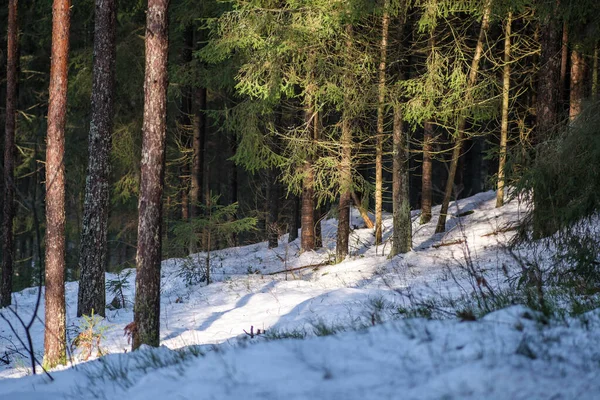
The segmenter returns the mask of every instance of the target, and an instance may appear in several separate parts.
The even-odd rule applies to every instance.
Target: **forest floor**
[[[511,300],[523,266],[534,259],[540,265],[551,263],[551,254],[528,246],[511,248],[507,246],[525,209],[515,200],[496,210],[494,192],[485,192],[452,204],[446,234],[434,234],[439,207],[434,208],[434,218],[426,225],[418,224],[418,212],[413,213],[413,251],[389,259],[392,218],[384,216],[384,245],[375,247],[372,229],[354,229],[350,236],[351,256],[339,265],[328,265],[334,258],[336,219],[323,221],[323,249],[299,254],[299,241],[287,244],[287,236],[282,236],[279,247],[271,250],[263,243],[211,252],[213,284],[195,283],[205,253],[162,262],[161,347],[132,352],[123,328],[133,320],[132,306],[135,271],[107,275],[107,281],[123,280],[126,308],[106,310],[106,319],[94,321],[94,332],[103,334],[99,345],[104,355],[99,358],[95,346],[87,363],[83,348],[72,347],[69,366],[50,372],[53,382],[45,375],[32,376],[26,351],[5,320],[0,320],[0,365],[0,398],[9,400],[48,399],[325,399],[600,399],[600,310],[552,319]],[[84,319],[76,318],[77,281],[66,285],[68,344],[87,327]],[[14,310],[26,321],[32,316],[38,288],[29,288],[13,295]],[[36,355],[41,359],[43,348],[43,301],[31,331]],[[363,225],[357,212],[352,210],[352,224],[358,227]],[[4,310],[3,315],[17,328],[16,316]]]

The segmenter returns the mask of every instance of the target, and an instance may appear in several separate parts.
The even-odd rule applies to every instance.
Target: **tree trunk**
[[[423,224],[430,222],[432,215],[432,159],[431,155],[433,138],[433,125],[431,121],[426,121],[424,124],[424,132],[422,152],[423,152],[422,173],[421,204],[421,210],[420,223]]]
[[[563,21],[562,32],[561,53],[560,76],[559,97],[559,101],[561,104],[561,113],[562,111],[563,105],[567,103],[567,73],[569,53],[568,48],[568,30],[567,23]]]
[[[571,62],[570,85],[569,119],[572,121],[582,112],[582,103],[584,95],[585,87],[584,83],[585,79],[585,72],[586,66],[584,57],[579,50],[573,50],[571,54]]]
[[[91,102],[91,118],[88,149],[89,156],[82,225],[79,266],[80,272],[77,316],[95,314],[105,316],[105,272],[108,252],[107,237],[110,195],[109,187],[110,169],[110,154],[111,150],[116,48],[116,0],[96,0],[95,15],[93,84]]]
[[[278,247],[279,228],[278,224],[279,206],[279,189],[277,179],[277,168],[271,167],[267,172],[267,204],[266,223],[268,243],[268,247],[269,249]]]
[[[199,206],[201,199],[200,195],[203,185],[203,173],[205,153],[206,129],[206,118],[204,113],[206,108],[206,100],[207,92],[206,88],[199,88],[194,91],[193,108],[193,154],[190,199],[190,214],[191,218],[199,216]]]
[[[133,336],[133,349],[137,349],[142,344],[158,347],[160,340],[160,286],[162,199],[164,175],[166,123],[167,67],[168,45],[168,0],[148,0],[147,21],[145,39],[146,63],[145,61],[144,108],[140,197],[139,204],[138,245],[136,260],[137,271],[134,316],[136,329]]]
[[[65,176],[64,155],[67,102],[69,34],[70,24],[70,0],[54,0],[53,11],[51,62],[47,127],[46,170],[46,227],[45,250],[45,282],[46,286],[45,297],[44,365],[49,369],[61,364],[66,364],[66,345],[65,282]]]
[[[350,213],[352,186],[352,144],[353,136],[348,104],[350,100],[346,90],[344,93],[344,103],[346,104],[342,117],[341,147],[340,172],[340,197],[338,211],[338,223],[336,247],[336,262],[342,262],[348,254],[349,250],[350,218]],[[346,56],[349,63],[352,56],[351,52],[353,36],[353,26],[349,23],[346,27]],[[350,72],[347,72],[345,78],[347,86],[351,84],[351,79]]]
[[[307,251],[314,250],[316,245],[315,230],[315,198],[313,162],[314,154],[310,153],[304,163],[304,174],[302,184],[301,226],[301,251]],[[306,89],[305,122],[306,126],[307,138],[313,151],[317,151],[314,148],[317,144],[318,132],[319,127],[317,114],[312,93],[314,89],[310,83]],[[312,81],[312,66],[309,66],[309,81]],[[314,61],[314,55],[310,56],[309,65]]]
[[[378,245],[382,243],[382,219],[383,189],[383,152],[384,130],[384,115],[386,95],[386,88],[387,48],[389,24],[389,0],[384,0],[382,22],[380,53],[378,92],[377,127],[376,142],[376,155],[375,168],[376,172],[375,183],[375,244]]]
[[[540,143],[555,129],[558,122],[559,85],[560,63],[561,65],[560,50],[559,23],[553,16],[547,16],[540,26],[540,36],[539,40],[541,48],[537,80],[536,115],[536,129],[533,143]],[[538,193],[533,192],[533,238],[538,239],[547,236],[555,231],[552,222],[542,219],[536,210],[541,208],[541,200]]]
[[[507,153],[508,123],[510,83],[510,61],[511,39],[512,12],[509,12],[507,17],[505,30],[503,82],[502,103],[501,132],[499,155],[498,182],[497,186],[496,207],[502,207],[504,203],[505,173],[505,169]]]
[[[238,175],[236,162],[230,161],[230,167],[228,175],[229,193],[230,194],[229,203],[233,204],[238,202]],[[231,133],[228,137],[230,152],[231,157],[235,156],[237,149],[237,142],[235,134]],[[237,235],[234,233],[230,233],[228,240],[228,246],[233,247],[237,246]],[[237,215],[232,215],[229,217],[229,221],[233,221],[237,219]]]
[[[393,199],[393,240],[391,252],[392,257],[398,254],[409,252],[412,246],[412,228],[409,191],[409,154],[407,134],[403,130],[403,122],[400,106],[394,107],[393,132],[393,191],[392,195]]]
[[[458,125],[458,131],[455,140],[450,167],[443,200],[435,233],[440,233],[445,231],[445,226],[449,205],[454,189],[454,182],[465,134],[466,120],[464,115],[460,117]],[[472,90],[476,82],[479,65],[483,50],[485,34],[489,26],[489,21],[491,5],[491,0],[486,2],[478,39],[475,50],[467,83],[466,92],[466,104],[469,104],[472,99]]]
[[[18,6],[18,0],[9,0],[8,7],[8,24],[6,66],[7,73],[6,90],[5,142],[4,157],[4,191],[2,233],[3,238],[2,245],[2,279],[0,287],[0,308],[11,304],[12,290],[12,278],[14,266],[14,241],[13,224],[15,213],[15,187],[14,176],[16,152],[15,135],[16,128],[19,54],[18,47],[18,20],[17,16]]]
[[[299,204],[299,197],[294,194],[291,200],[292,202],[292,207],[291,212],[288,229],[288,242],[292,242],[298,238],[299,220],[298,216],[300,207]]]
[[[422,171],[421,194],[421,207],[420,224],[424,224],[430,222],[432,215],[432,186],[433,182],[432,177],[432,160],[431,153],[432,149],[434,128],[431,120],[426,120],[423,127],[424,131],[422,150]],[[428,42],[428,46],[430,50],[430,58],[435,50],[435,30],[432,29],[429,36]]]
[[[374,225],[369,216],[367,210],[364,209],[362,205],[361,201],[358,197],[354,191],[352,191],[351,194],[352,199],[360,214],[365,224],[366,228],[370,229],[374,229]]]

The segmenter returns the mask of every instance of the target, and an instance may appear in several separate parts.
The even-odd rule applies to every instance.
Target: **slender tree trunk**
[[[110,167],[110,157],[112,134],[112,119],[113,115],[116,47],[116,0],[96,0],[94,44],[94,72],[91,103],[91,118],[88,149],[89,156],[82,225],[79,266],[80,273],[77,316],[89,315],[93,312],[98,315],[105,316],[105,271],[108,253],[107,239],[110,193],[109,189]]]
[[[507,153],[508,123],[510,84],[510,64],[511,36],[512,12],[509,12],[506,19],[505,38],[503,80],[502,104],[501,133],[499,155],[498,184],[496,202],[496,207],[502,207],[504,203],[505,173],[505,169]]]
[[[133,349],[137,349],[142,344],[158,347],[160,340],[160,274],[161,252],[162,199],[164,179],[166,122],[167,69],[168,46],[168,0],[148,0],[147,20],[145,40],[146,59],[144,93],[145,91],[144,108],[141,177],[139,207],[138,246],[136,260],[137,271],[134,316],[136,329],[133,336]]]
[[[445,226],[449,205],[454,189],[454,183],[463,142],[465,134],[466,120],[464,116],[461,116],[459,121],[457,134],[455,140],[450,167],[443,200],[435,233],[440,233],[445,231]],[[472,98],[472,90],[476,82],[479,65],[483,50],[485,34],[489,26],[489,21],[491,5],[491,0],[486,3],[478,39],[475,50],[467,83],[466,92],[466,101],[468,105]]]
[[[186,150],[193,144],[193,135],[189,134],[193,132],[192,125],[192,97],[193,89],[189,86],[182,87],[181,104],[180,106],[181,112],[178,119],[179,131]],[[184,222],[190,220],[190,201],[189,201],[191,189],[191,165],[193,162],[193,154],[192,156],[192,162],[183,164],[180,169],[182,182],[181,195],[181,217]],[[183,34],[184,38],[181,53],[181,65],[185,67],[192,61],[192,52],[194,44],[194,27],[190,24],[185,29]],[[193,247],[190,242],[189,251]]]
[[[571,62],[570,85],[569,119],[572,121],[582,112],[582,105],[585,89],[585,70],[586,68],[584,56],[579,50],[573,50],[571,53]]]
[[[431,153],[434,135],[434,128],[431,120],[424,121],[424,132],[422,150],[422,171],[421,194],[421,210],[420,223],[423,224],[430,222],[432,215],[432,174],[433,170]],[[435,31],[433,28],[429,33],[428,45],[430,54],[430,58],[435,50]]]
[[[314,250],[316,245],[315,228],[315,201],[314,178],[313,162],[314,155],[310,154],[304,162],[304,173],[302,185],[301,225],[301,247],[302,251],[307,251]],[[317,112],[314,102],[312,82],[306,88],[305,125],[306,123],[307,136],[310,141],[314,151],[317,144],[319,126]],[[312,81],[312,66],[309,66],[309,81]],[[311,55],[312,61],[308,61],[311,65],[314,60],[314,55]]]
[[[64,155],[67,102],[69,36],[70,22],[70,0],[53,0],[53,15],[51,61],[47,126],[46,172],[46,227],[45,250],[45,282],[46,286],[45,297],[44,365],[49,368],[66,363],[66,332],[65,291],[64,287],[65,277],[65,176]]]
[[[192,105],[193,115],[192,121],[193,131],[193,154],[191,176],[190,205],[190,217],[194,218],[199,216],[199,205],[201,201],[201,191],[203,187],[203,172],[205,155],[206,139],[206,116],[205,116],[207,92],[207,88],[198,88],[194,90]]]
[[[412,246],[412,229],[409,190],[409,154],[407,134],[403,130],[403,123],[401,110],[399,106],[394,107],[393,132],[393,204],[393,241],[391,253],[392,257],[398,254],[409,252]]]
[[[378,245],[382,243],[382,215],[383,193],[383,152],[384,130],[384,116],[386,93],[386,88],[387,48],[389,24],[389,0],[384,0],[384,9],[382,19],[382,23],[379,71],[378,94],[377,124],[376,145],[376,156],[375,167],[376,171],[375,184],[375,244]]]
[[[12,278],[14,266],[14,241],[13,224],[15,213],[15,186],[14,175],[16,152],[15,137],[16,127],[19,53],[18,48],[18,20],[17,16],[18,6],[18,0],[9,0],[8,7],[8,24],[6,66],[7,73],[6,90],[5,141],[4,158],[4,189],[2,235],[2,279],[0,287],[0,308],[11,304],[12,290]]]
[[[561,113],[563,105],[567,103],[567,73],[569,53],[568,48],[568,30],[567,23],[563,21],[562,32],[561,53],[560,76],[559,96],[559,100],[561,103]]]
[[[231,161],[228,176],[228,181],[230,193],[229,203],[233,204],[238,202],[238,177],[237,166],[235,162]],[[229,144],[231,157],[235,156],[237,149],[237,143],[236,139],[235,134],[231,133],[228,137]],[[233,247],[237,245],[237,237],[235,233],[231,233],[228,239],[228,243],[229,247]],[[237,219],[237,215],[232,215],[229,217],[229,221],[234,221]]]
[[[279,206],[279,189],[277,179],[277,169],[273,167],[267,171],[267,206],[266,221],[267,229],[268,247],[269,249],[278,247],[279,228],[278,224]]]
[[[350,213],[352,186],[352,145],[353,135],[349,112],[349,105],[346,105],[342,117],[341,148],[340,173],[340,197],[338,211],[338,223],[336,249],[336,262],[340,262],[344,260],[348,254],[349,250],[350,218]],[[353,26],[349,24],[346,27],[346,56],[350,63],[353,35]],[[351,77],[347,71],[345,78],[346,86],[350,85]],[[345,96],[344,103],[348,104],[350,100],[346,90],[344,96]]]
[[[362,203],[354,191],[352,191],[351,195],[352,199],[360,214],[364,222],[366,227],[369,229],[373,229],[374,225],[372,221],[371,221],[367,211],[362,205]]]
[[[421,209],[420,223],[423,224],[430,222],[432,215],[432,159],[431,155],[433,138],[433,125],[431,121],[426,121],[424,124],[424,132],[422,152],[423,154],[422,170]]]
[[[552,16],[548,16],[540,23],[540,35],[539,39],[541,50],[539,61],[539,69],[537,78],[536,117],[536,127],[534,139],[534,143],[540,143],[555,129],[558,122],[559,87],[560,63],[561,65],[560,50],[559,22]],[[542,209],[542,200],[538,192],[534,191],[533,196],[534,209],[533,214],[533,237],[537,239],[551,235],[555,230],[552,222],[540,217],[536,209]]]
[[[288,242],[292,242],[298,238],[298,230],[300,226],[299,219],[298,214],[299,216],[299,211],[300,207],[299,202],[299,197],[293,194],[292,200],[292,206],[289,224],[288,229]]]

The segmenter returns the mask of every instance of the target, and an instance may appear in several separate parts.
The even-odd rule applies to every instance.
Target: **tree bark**
[[[271,167],[267,172],[267,205],[266,222],[268,245],[269,249],[278,247],[279,228],[278,224],[279,206],[279,189],[277,179],[277,168]]]
[[[44,365],[49,369],[61,364],[66,364],[66,347],[65,282],[65,171],[64,160],[66,113],[67,109],[68,67],[70,16],[70,0],[54,0],[52,10],[53,15],[50,81],[47,127],[46,170],[46,227],[45,250],[45,282],[46,286],[45,297]]]
[[[562,30],[561,53],[560,76],[559,96],[559,100],[561,104],[561,110],[562,112],[563,105],[567,103],[567,73],[569,53],[568,48],[568,29],[566,21],[563,23]]]
[[[422,150],[422,170],[421,193],[421,207],[420,224],[424,224],[430,222],[432,215],[432,183],[433,185],[432,174],[433,170],[432,165],[432,159],[431,154],[434,137],[434,127],[431,120],[426,120],[423,127],[424,131]],[[435,30],[433,29],[429,33],[428,45],[431,57],[435,49]]]
[[[352,199],[360,214],[364,222],[366,227],[369,229],[373,229],[374,225],[369,216],[367,210],[364,209],[362,205],[361,201],[358,197],[354,191],[352,191],[351,194]]]
[[[18,47],[18,0],[9,0],[8,7],[8,24],[6,66],[7,73],[6,88],[5,142],[4,157],[4,189],[2,235],[2,279],[0,287],[0,308],[11,304],[12,292],[12,280],[14,265],[14,243],[13,222],[16,211],[15,206],[15,185],[14,176],[16,152],[15,136],[16,128],[19,54]]]
[[[435,233],[440,233],[445,231],[445,226],[449,205],[454,189],[454,183],[462,147],[465,134],[466,118],[463,114],[460,118],[458,125],[458,129],[452,154],[451,162],[443,200]],[[491,4],[491,0],[486,2],[483,17],[475,50],[467,83],[466,92],[466,103],[469,104],[472,99],[472,90],[476,82],[479,65],[483,51],[484,41],[486,32],[489,27],[489,23]]]
[[[315,228],[315,194],[314,185],[313,154],[309,154],[303,165],[304,173],[302,184],[301,224],[301,251],[307,251],[314,250],[316,245]],[[313,66],[309,65],[309,83],[306,89],[305,122],[308,141],[312,147],[317,146],[318,131],[319,127],[317,114],[312,93],[314,89],[312,86],[312,70]],[[314,60],[314,55],[310,56],[309,64],[312,64]]]
[[[508,12],[505,30],[504,57],[503,80],[502,103],[501,132],[499,154],[499,160],[498,177],[496,203],[496,207],[502,207],[504,204],[505,170],[507,152],[508,124],[510,84],[510,63],[512,12]]]
[[[433,125],[431,121],[426,121],[424,124],[424,132],[422,152],[423,152],[422,170],[421,201],[421,210],[420,223],[423,224],[430,222],[432,215],[432,159],[431,155],[433,138]]]
[[[384,116],[386,93],[386,88],[387,48],[389,24],[389,0],[384,0],[382,22],[380,53],[378,92],[377,127],[376,142],[376,154],[375,169],[376,175],[375,180],[375,244],[378,245],[382,243],[382,215],[383,193],[383,152],[384,130]]]
[[[397,105],[394,109],[393,130],[393,165],[392,169],[393,177],[393,240],[391,254],[392,257],[398,254],[409,252],[412,246],[412,228],[409,191],[409,154],[407,133],[403,132],[403,124],[401,108]]]
[[[193,154],[191,175],[190,206],[190,217],[194,218],[199,216],[199,205],[201,201],[201,191],[203,187],[203,174],[205,154],[206,130],[206,116],[205,116],[207,92],[206,88],[198,88],[194,90],[192,106],[193,112],[192,124],[193,126]]]
[[[350,213],[352,186],[352,145],[353,135],[349,112],[348,110],[349,106],[347,105],[344,109],[342,117],[341,148],[340,173],[340,197],[338,211],[338,222],[336,248],[336,262],[341,262],[347,257],[349,250],[350,218]],[[350,63],[353,34],[353,26],[349,23],[346,27],[346,57]],[[346,86],[350,85],[350,72],[347,72],[345,78]],[[344,93],[344,103],[348,104],[350,99],[346,90]]]
[[[77,316],[95,314],[105,316],[105,271],[108,253],[107,237],[110,194],[109,188],[110,168],[110,157],[112,134],[112,118],[113,114],[116,46],[116,0],[96,0],[95,15],[94,50],[94,71],[91,104],[91,118],[88,149],[89,156],[82,225],[79,266],[80,272]]]
[[[541,48],[537,80],[536,115],[536,127],[534,139],[534,143],[540,143],[555,129],[558,122],[559,87],[560,63],[561,65],[560,50],[561,42],[559,34],[559,23],[555,17],[548,15],[540,24],[540,36],[539,40]],[[533,238],[538,239],[547,236],[555,231],[552,222],[542,219],[536,210],[541,208],[541,200],[538,193],[534,191],[533,196]]]
[[[146,59],[144,93],[145,91],[144,108],[140,197],[139,204],[138,245],[136,260],[137,269],[134,318],[136,328],[133,337],[133,349],[137,349],[142,344],[158,347],[160,340],[160,285],[162,201],[164,178],[166,122],[167,69],[168,45],[168,0],[148,0],[147,20],[145,38]]]
[[[569,102],[569,118],[571,122],[582,112],[582,102],[584,97],[585,87],[585,72],[586,66],[584,57],[579,50],[572,50],[571,55],[570,91]]]
[[[291,199],[292,205],[291,212],[288,229],[288,243],[293,241],[298,238],[298,230],[300,226],[298,214],[300,209],[299,202],[299,197],[293,194]]]
[[[598,95],[598,60],[599,54],[598,42],[594,47],[592,65],[592,97],[593,99],[597,99]]]

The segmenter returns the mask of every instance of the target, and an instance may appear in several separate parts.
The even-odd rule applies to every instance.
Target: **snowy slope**
[[[448,220],[448,233],[434,235],[437,207],[432,223],[421,226],[413,214],[414,250],[405,255],[388,259],[389,243],[375,248],[371,229],[354,229],[351,238],[351,256],[339,265],[322,265],[334,256],[336,220],[324,221],[324,250],[299,254],[297,241],[289,244],[283,236],[278,249],[268,250],[265,243],[222,250],[211,254],[215,283],[208,285],[186,285],[180,274],[181,266],[205,257],[202,253],[183,260],[163,261],[161,319],[161,344],[166,347],[124,354],[130,347],[122,330],[133,318],[130,304],[126,309],[107,311],[102,349],[110,354],[99,361],[80,363],[80,353],[72,355],[74,368],[52,374],[56,381],[47,385],[45,377],[27,377],[29,360],[13,358],[11,363],[0,370],[0,399],[94,398],[177,399],[266,398],[315,398],[500,399],[599,398],[600,342],[600,313],[589,313],[584,324],[580,319],[545,325],[535,322],[534,313],[517,306],[490,314],[478,322],[462,323],[453,319],[434,321],[419,319],[398,320],[398,311],[431,298],[455,299],[470,294],[475,285],[464,267],[476,269],[496,291],[506,286],[507,277],[515,272],[513,259],[503,249],[522,210],[517,201],[495,210],[495,193],[487,192],[460,201],[450,209],[456,215]],[[261,329],[274,336],[287,332],[311,336],[317,326],[328,328],[343,326],[350,331],[333,336],[268,341],[263,335],[250,339],[243,331]],[[83,322],[76,318],[77,282],[67,283],[68,330],[72,340]],[[36,288],[14,294],[17,313],[27,319],[31,315],[36,297]],[[20,346],[5,321],[0,321],[0,352]],[[33,326],[34,347],[39,353],[43,345],[43,327],[41,319]],[[194,345],[206,356],[182,359],[182,352],[169,350]],[[384,239],[389,239],[391,222],[389,215],[384,221]],[[362,225],[357,212],[352,212],[353,225]],[[15,324],[17,320],[4,310],[4,315]],[[134,300],[131,288],[126,299]],[[129,277],[133,289],[134,274]],[[37,314],[43,319],[43,307]]]

